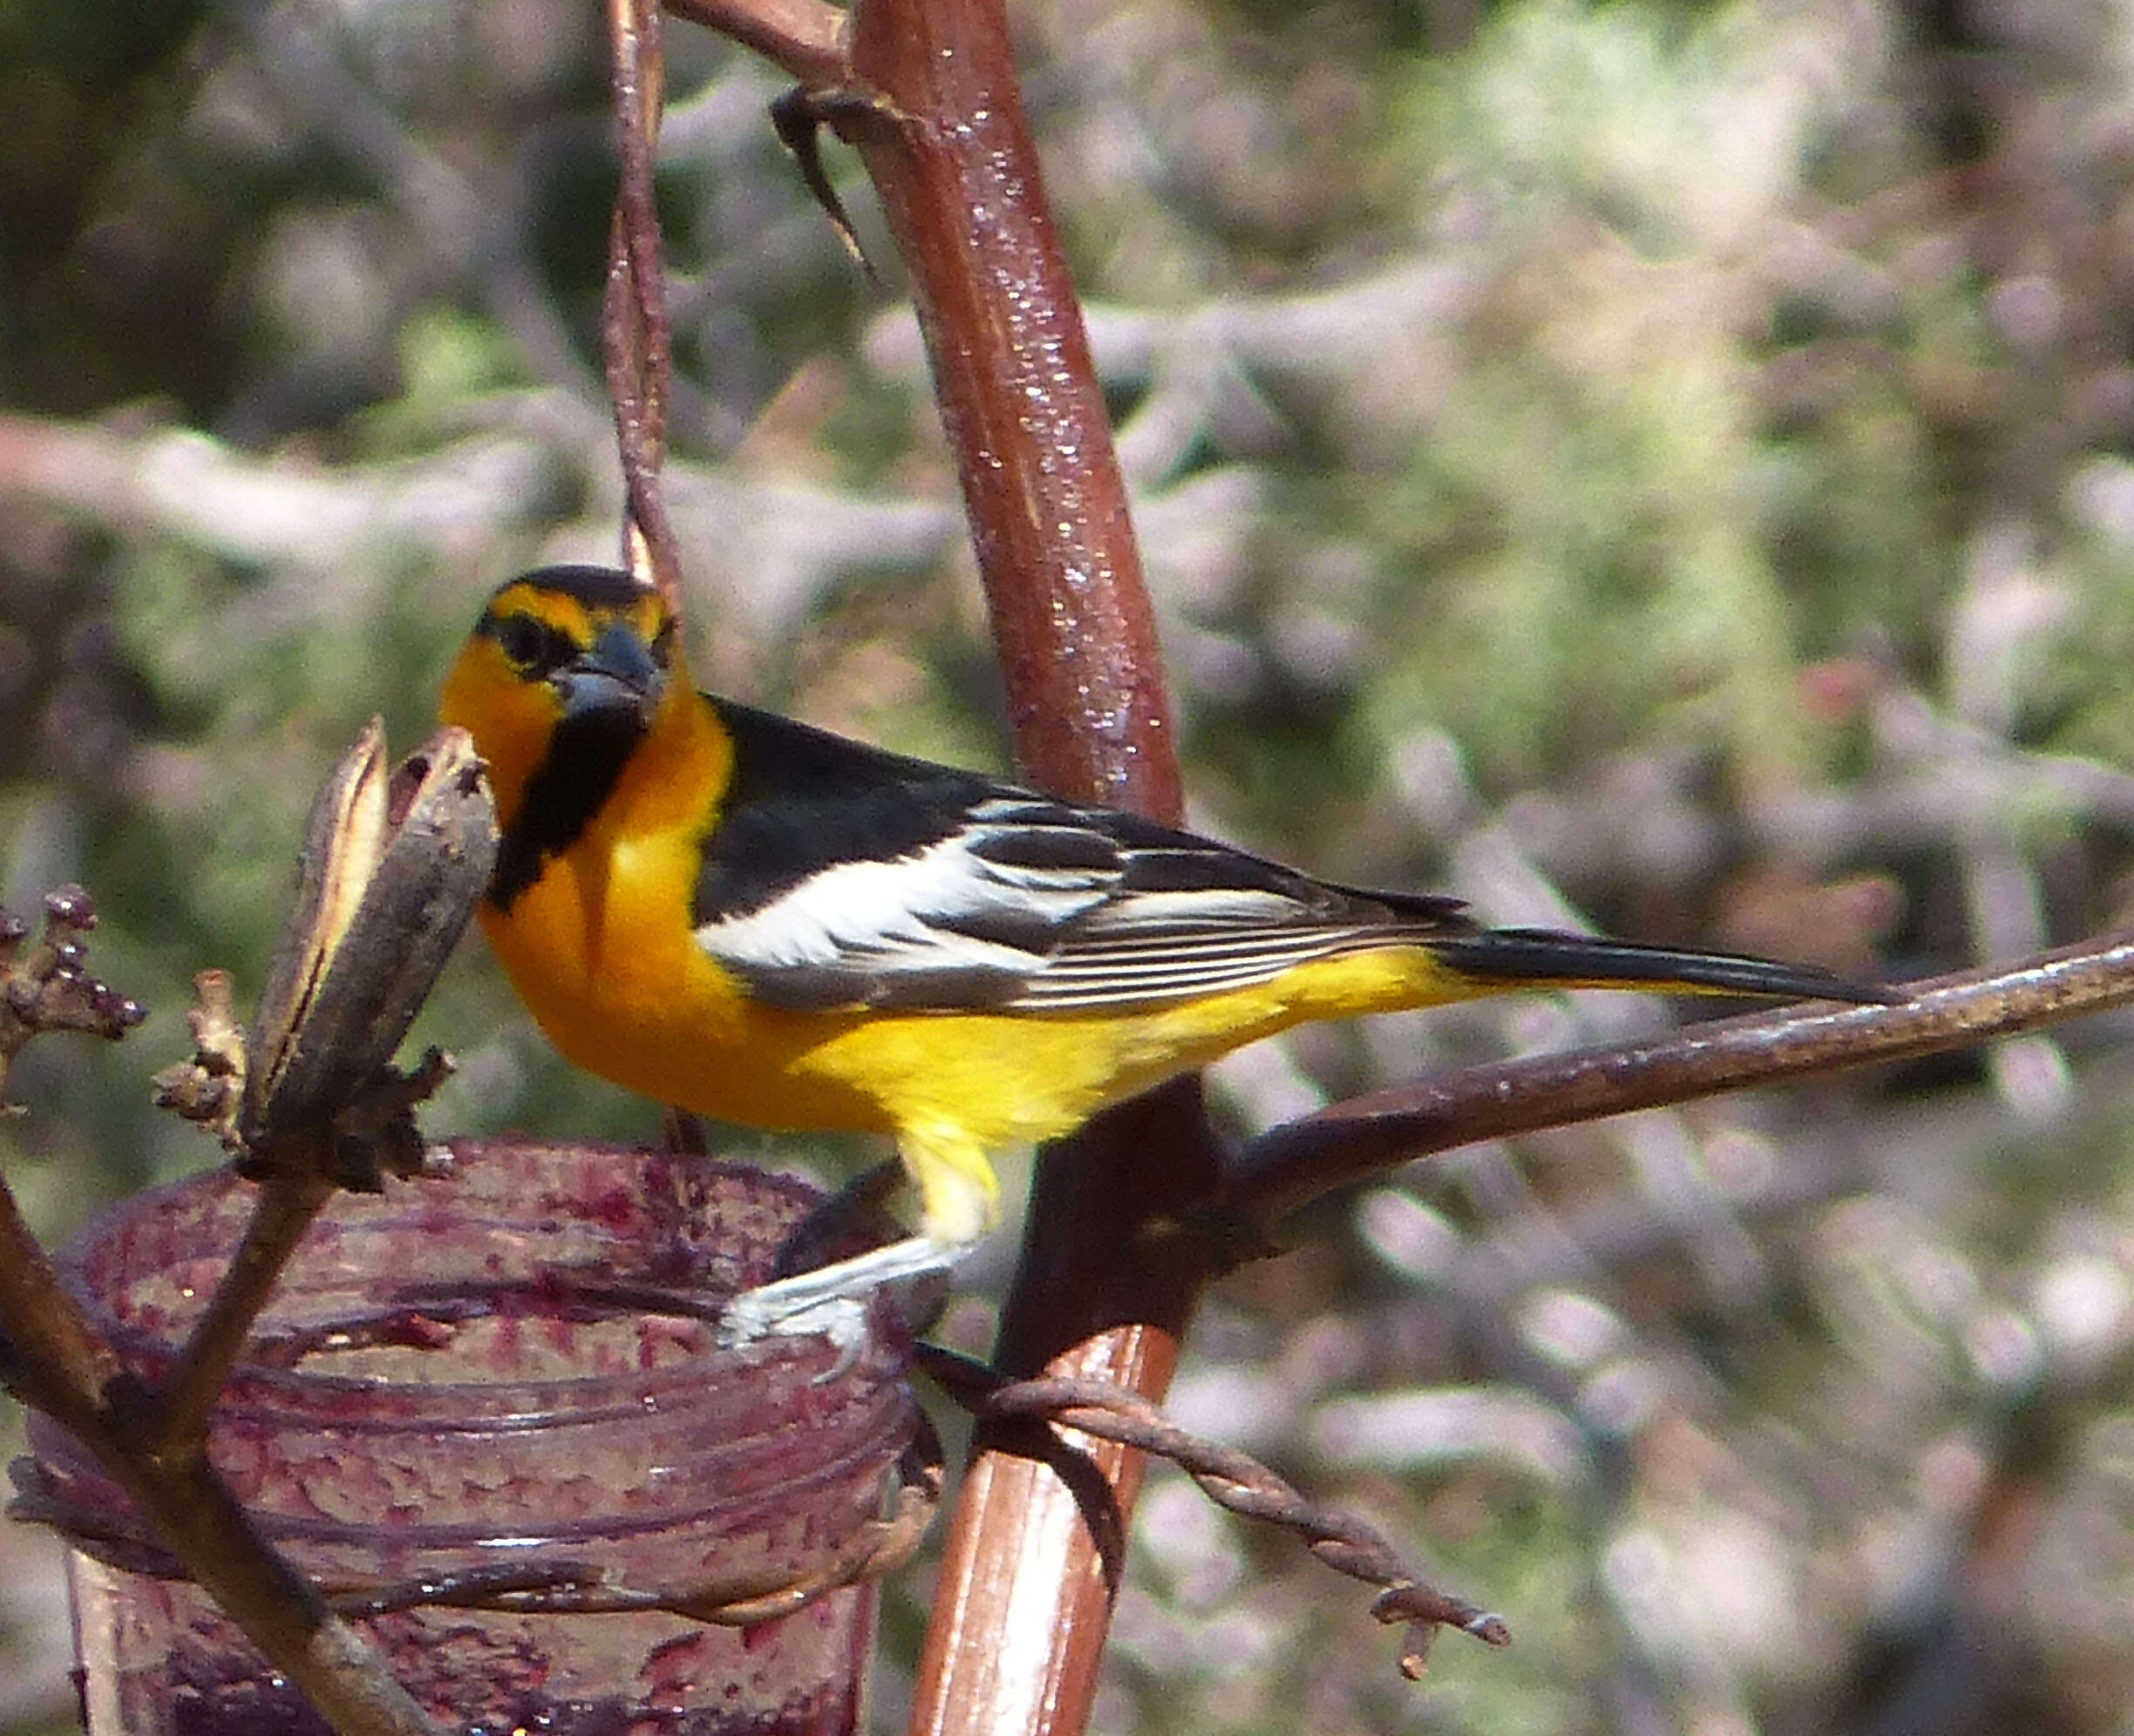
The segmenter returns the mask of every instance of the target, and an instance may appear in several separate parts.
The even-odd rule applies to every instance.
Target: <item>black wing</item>
[[[1170,1001],[1264,981],[1305,960],[1383,944],[1397,936],[1454,939],[1478,934],[1452,899],[1363,893],[1327,885],[1238,850],[1124,813],[1063,802],[988,777],[884,752],[765,712],[713,700],[735,743],[737,774],[706,852],[692,916],[700,944],[764,1001],[798,1011],[870,1005],[933,1010],[1090,1011]]]

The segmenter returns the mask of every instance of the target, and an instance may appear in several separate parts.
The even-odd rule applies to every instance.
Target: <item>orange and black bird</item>
[[[1451,898],[1335,885],[1191,832],[867,745],[697,690],[687,672],[676,621],[656,596],[616,570],[558,566],[527,574],[496,591],[445,681],[442,717],[469,730],[491,769],[502,844],[480,919],[506,972],[545,1032],[574,1062],[663,1102],[758,1129],[873,1130],[893,1136],[918,1201],[914,1236],[738,1298],[730,1333],[805,1328],[880,1283],[947,1267],[997,1219],[994,1153],[1065,1135],[1104,1106],[1289,1026],[1530,988],[1590,987],[1858,1000],[1892,999],[1808,967],[1543,931],[1479,927]]]

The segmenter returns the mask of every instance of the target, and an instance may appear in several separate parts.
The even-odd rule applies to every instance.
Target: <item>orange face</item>
[[[590,568],[560,568],[516,580],[496,593],[445,679],[441,695],[440,720],[467,729],[489,765],[500,824],[512,825],[529,780],[540,765],[570,703],[569,674],[595,659],[603,642],[622,642],[639,648],[655,675],[663,675],[676,640],[675,622],[656,593],[636,588],[622,575]]]

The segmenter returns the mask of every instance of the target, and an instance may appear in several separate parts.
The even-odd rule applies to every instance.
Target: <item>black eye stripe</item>
[[[514,614],[485,622],[485,630],[517,668],[530,674],[547,672],[561,666],[577,654],[579,647],[564,630],[526,614]]]

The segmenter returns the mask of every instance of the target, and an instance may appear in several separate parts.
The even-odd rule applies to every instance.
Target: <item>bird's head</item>
[[[622,571],[574,565],[540,569],[513,580],[496,591],[445,681],[440,720],[467,729],[490,767],[501,820],[508,827],[530,781],[547,768],[552,778],[566,762],[617,763],[650,727],[669,686],[678,642],[677,622],[659,598]]]

